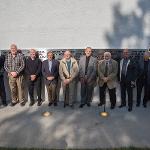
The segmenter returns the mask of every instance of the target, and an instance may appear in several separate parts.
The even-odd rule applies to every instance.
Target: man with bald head
[[[85,55],[80,58],[79,65],[79,76],[81,84],[81,103],[79,107],[81,108],[85,105],[87,105],[89,107],[91,106],[92,96],[94,88],[95,82],[96,84],[97,76],[97,59],[92,56],[92,49],[91,47],[87,47],[85,50]]]
[[[28,92],[29,92],[30,102],[29,106],[35,105],[34,104],[36,100],[37,102],[38,101],[37,105],[40,106],[42,104],[41,93],[41,78],[42,72],[41,74],[42,70],[42,63],[40,59],[38,58],[37,57],[37,51],[34,49],[30,49],[30,56],[26,59],[25,72],[27,76]],[[37,99],[35,100],[34,95],[34,86],[36,89],[37,95]]]
[[[108,88],[110,98],[111,106],[110,108],[113,109],[115,108],[116,102],[116,85],[117,79],[118,67],[118,63],[114,60],[111,58],[111,53],[109,52],[105,52],[104,55],[104,59],[99,61],[98,66],[98,73],[99,83],[99,87],[100,103],[99,102],[98,106],[101,106],[106,103],[105,97],[106,95],[106,88]]]
[[[62,81],[64,97],[64,107],[68,106],[68,105],[72,107],[72,108],[74,107],[75,99],[75,91],[78,73],[79,71],[78,64],[75,58],[73,58],[70,50],[68,50],[64,52],[64,58],[60,61],[59,72],[60,77]]]
[[[17,46],[14,44],[13,43],[10,47],[10,51],[6,57],[4,67],[8,74],[10,90],[11,90],[11,100],[12,98],[11,106],[13,106],[17,104],[19,101],[21,106],[24,106],[26,102],[24,95],[24,90],[23,77],[24,79],[23,75],[23,71],[25,67],[25,63],[24,58],[22,53],[18,52]]]
[[[128,110],[129,112],[132,111],[133,103],[133,88],[135,83],[136,75],[136,69],[134,60],[130,57],[129,51],[128,49],[124,49],[123,52],[123,57],[120,62],[119,69],[120,84],[121,92],[121,106],[120,104],[119,108],[125,107],[127,103],[126,100],[126,91],[128,95]]]

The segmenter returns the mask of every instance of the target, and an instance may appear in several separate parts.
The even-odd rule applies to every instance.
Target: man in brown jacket
[[[100,104],[99,102],[98,106],[103,106],[101,105],[105,104],[105,97],[106,89],[108,86],[109,96],[110,94],[111,109],[114,109],[116,104],[116,84],[118,68],[118,63],[114,60],[111,58],[111,53],[109,52],[105,52],[104,55],[104,59],[99,61],[98,66],[98,72],[99,82]]]
[[[59,70],[59,74],[62,81],[63,88],[64,100],[64,107],[68,106],[69,104],[72,108],[74,106],[75,98],[74,100],[75,96],[75,88],[76,88],[75,86],[77,81],[76,80],[76,79],[78,75],[79,70],[78,66],[77,61],[73,58],[71,53],[70,50],[68,50],[64,52],[64,58],[60,61]]]

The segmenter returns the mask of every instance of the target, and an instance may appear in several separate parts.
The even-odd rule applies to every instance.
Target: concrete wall
[[[40,48],[83,48],[87,46],[90,46],[94,48],[121,48],[125,47],[134,48],[147,48],[150,44],[150,0],[123,0],[125,1],[117,0],[12,0],[0,0],[0,49],[5,49],[9,48],[10,43],[17,43],[20,48],[29,48],[33,47]]]
[[[150,0],[108,0],[0,0],[0,50],[4,49],[8,49],[11,43],[16,43],[20,49],[31,48],[40,48],[41,52],[45,48],[61,49],[70,48],[76,49],[81,48],[85,48],[86,46],[90,46],[94,48],[123,48],[125,47],[143,49],[148,48],[150,45]],[[95,95],[98,97],[98,94]]]

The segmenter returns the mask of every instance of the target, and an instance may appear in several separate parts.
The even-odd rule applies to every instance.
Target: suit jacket
[[[49,70],[49,65],[48,60],[43,61],[42,66],[42,73],[44,77],[46,85],[49,85],[50,83],[57,84],[58,80],[59,72],[59,62],[57,60],[53,59],[52,61],[52,65],[51,72]],[[51,81],[47,80],[47,77],[51,77],[49,76],[54,76],[54,79]]]
[[[108,76],[106,76],[110,79],[107,81],[107,85],[109,89],[112,89],[116,87],[117,76],[118,70],[118,65],[117,61],[116,61],[112,59],[109,61],[108,68]],[[104,82],[102,78],[104,77],[105,72],[106,62],[105,60],[101,60],[100,62],[99,60],[98,67],[98,73],[99,81],[99,85],[101,88],[104,84]]]
[[[40,59],[39,58],[35,58],[35,59],[36,60],[32,61],[31,57],[28,57],[25,62],[26,66],[25,64],[25,71],[26,75],[30,78],[30,75],[37,75],[35,76],[40,77],[41,76],[42,68],[42,63]]]
[[[67,68],[67,64],[65,59],[63,58],[60,62],[59,69],[59,73],[61,80],[69,79],[73,80],[76,79],[77,75],[78,77],[79,70],[77,61],[73,58],[71,56],[71,62],[70,75]]]
[[[137,74],[135,62],[133,59],[129,59],[128,63],[127,64],[126,79],[126,81],[131,82],[131,81],[135,81],[136,79],[136,74]],[[118,68],[119,72],[119,81],[121,81],[121,74],[123,62],[123,59],[121,59],[121,60],[118,66],[119,66],[119,70]]]
[[[5,56],[0,56],[0,77],[3,76],[4,70],[4,68]]]
[[[147,82],[150,87],[150,60],[148,60],[148,67],[147,78]]]
[[[95,82],[96,81],[97,73],[97,59],[91,56],[90,57],[90,58],[87,70],[87,79],[92,82],[93,80]],[[82,56],[80,59],[79,64],[79,78],[84,78],[85,77],[85,73],[86,61],[86,56]]]

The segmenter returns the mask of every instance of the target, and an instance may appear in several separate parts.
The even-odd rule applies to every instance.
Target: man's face
[[[71,53],[68,51],[67,50],[64,54],[64,58],[67,60],[69,60],[71,57]]]
[[[108,54],[105,54],[104,57],[105,60],[110,60],[111,58],[112,57]]]
[[[147,53],[145,53],[144,56],[144,60],[147,61],[149,60],[150,55]]]
[[[88,57],[92,55],[92,49],[90,48],[86,48],[85,51],[85,55]]]
[[[124,58],[128,58],[129,57],[129,53],[128,49],[125,49],[123,52],[123,56]]]
[[[48,53],[47,56],[48,60],[52,60],[53,58],[53,54],[52,53]]]
[[[35,58],[36,56],[36,51],[34,50],[30,50],[30,56],[31,58]]]
[[[17,51],[17,47],[15,45],[11,45],[10,50],[12,55],[16,55]]]

